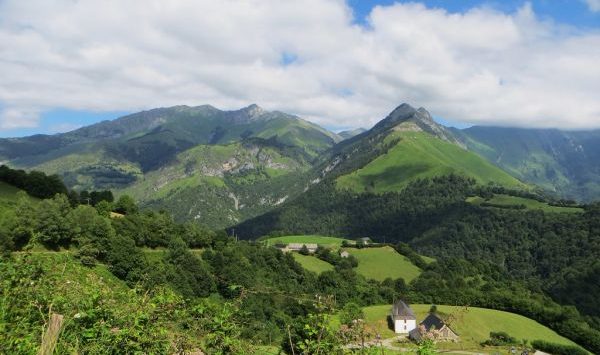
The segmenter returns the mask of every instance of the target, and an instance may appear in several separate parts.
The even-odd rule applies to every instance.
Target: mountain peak
[[[403,103],[392,111],[388,116],[376,124],[373,128],[375,130],[387,130],[392,128],[398,125],[411,119],[417,114],[417,110],[407,103]]]
[[[259,116],[267,112],[267,111],[262,108],[256,104],[252,104],[240,110],[245,112],[250,116]]]
[[[428,133],[440,139],[454,143],[464,147],[464,145],[457,140],[452,133],[448,131],[445,127],[437,123],[426,109],[422,107],[416,109],[407,103],[403,103],[395,109],[384,119],[375,125],[372,129],[380,132],[389,130],[406,131],[420,131]]]
[[[262,119],[266,119],[265,114],[269,112],[265,110],[256,104],[252,104],[239,110],[231,111],[227,112],[230,120],[235,124],[241,124],[259,120]]]

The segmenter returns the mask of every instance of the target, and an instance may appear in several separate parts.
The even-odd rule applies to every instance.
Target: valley
[[[68,318],[57,346],[64,353],[78,348],[94,354],[101,347],[123,346],[129,351],[232,353],[296,352],[308,343],[320,344],[313,327],[320,327],[331,349],[353,349],[365,335],[374,346],[377,333],[385,340],[384,353],[413,353],[423,347],[395,334],[386,321],[392,303],[402,299],[412,305],[418,319],[423,319],[431,305],[438,305],[439,316],[451,323],[459,309],[469,309],[453,326],[461,339],[457,342],[434,341],[431,345],[442,351],[492,353],[520,345],[527,338],[529,347],[579,353],[599,351],[600,313],[598,204],[566,199],[547,185],[538,186],[528,174],[520,174],[477,150],[484,145],[471,136],[437,124],[425,109],[402,104],[372,128],[337,135],[292,115],[264,110],[255,105],[234,111],[222,111],[210,106],[181,106],[147,111],[58,135],[0,140],[0,154],[10,162],[0,170],[0,248],[2,255],[2,327],[19,322],[17,328],[0,332],[0,341],[19,354],[36,349],[50,313]],[[499,345],[483,344],[499,331],[515,338]],[[25,334],[32,334],[24,343],[16,341]],[[31,286],[18,280],[35,280]],[[43,312],[30,307],[38,303]]]

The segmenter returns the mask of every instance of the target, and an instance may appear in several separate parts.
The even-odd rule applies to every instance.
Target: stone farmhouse
[[[447,341],[455,342],[459,340],[459,336],[447,325],[441,317],[434,313],[430,313],[416,328],[409,332],[409,337],[413,340],[418,342],[424,339],[430,339],[436,341],[448,342]]]

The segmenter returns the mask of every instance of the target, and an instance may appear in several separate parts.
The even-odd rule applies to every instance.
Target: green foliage
[[[99,202],[95,205],[95,207],[99,215],[103,217],[110,217],[110,214],[113,209],[113,205],[109,202],[104,200]]]
[[[216,304],[209,302],[203,302],[194,308],[193,313],[203,320],[201,326],[206,335],[204,340],[205,348],[212,354],[251,354],[253,350],[241,341],[242,324],[240,324],[240,308],[238,302],[226,302],[222,304]]]
[[[517,339],[509,335],[508,333],[504,332],[490,332],[490,338],[484,342],[483,341],[482,345],[491,346],[505,346],[514,345],[518,344],[518,343]]]
[[[427,339],[420,342],[417,351],[417,355],[431,355],[437,353],[435,344],[432,340],[428,339]]]
[[[172,287],[186,297],[206,297],[216,290],[214,279],[205,263],[192,254],[183,240],[177,238],[171,241],[168,247],[168,250],[165,256],[165,261],[169,266],[167,278]]]
[[[306,245],[304,244],[303,243],[302,247],[299,252],[301,255],[305,255],[305,256],[310,254],[310,253]]]
[[[587,355],[588,352],[576,346],[572,346],[560,344],[556,344],[540,340],[534,340],[531,345],[536,349],[556,355]]]
[[[341,323],[347,325],[352,325],[355,321],[364,319],[364,314],[360,306],[352,302],[348,302],[342,309],[339,315]]]
[[[13,354],[35,354],[41,341],[41,331],[51,313],[62,314],[66,320],[58,342],[57,353],[101,353],[109,349],[116,349],[120,352],[128,353],[141,352],[162,353],[175,351],[166,335],[168,325],[178,313],[183,304],[180,298],[169,291],[156,289],[152,295],[134,290],[129,290],[109,285],[97,277],[93,271],[85,272],[77,269],[77,265],[64,258],[52,259],[47,263],[41,259],[25,255],[12,258],[0,258],[0,342],[4,351]],[[69,276],[83,277],[83,279],[67,279],[63,277],[65,270],[69,270]],[[59,265],[52,265],[54,261],[59,261]]]
[[[127,195],[121,195],[117,201],[114,205],[114,211],[119,213],[128,215],[129,214],[134,214],[138,212],[138,208],[136,203],[135,201],[131,196]]]
[[[288,348],[294,352],[305,355],[322,354],[342,354],[343,350],[341,342],[335,330],[332,326],[331,315],[334,311],[333,306],[333,299],[317,296],[314,305],[315,310],[307,315],[294,330],[294,335],[290,335],[289,339],[296,339],[295,343],[289,345],[284,343],[284,347]]]
[[[57,248],[58,246],[68,244],[70,237],[74,234],[72,229],[73,225],[69,219],[69,214],[71,210],[71,205],[65,195],[56,195],[54,198],[43,200],[37,205],[35,219],[36,223],[35,230],[36,230],[35,241],[39,242],[51,248]]]
[[[11,169],[5,165],[0,165],[0,180],[18,188],[22,189],[32,196],[40,198],[49,198],[57,194],[67,194],[67,189],[58,175],[51,175],[49,176],[42,172],[38,171],[25,172],[24,170],[15,170]]]

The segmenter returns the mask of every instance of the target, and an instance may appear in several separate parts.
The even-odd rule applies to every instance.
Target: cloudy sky
[[[479,1],[437,0],[416,2],[372,0],[0,0],[0,136],[59,132],[128,113],[161,106],[210,104],[223,109],[236,109],[255,102],[266,109],[296,114],[332,129],[371,126],[402,102],[425,107],[437,118],[460,126],[474,124],[575,129],[600,128],[600,0]]]

